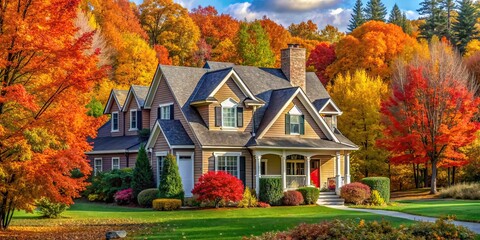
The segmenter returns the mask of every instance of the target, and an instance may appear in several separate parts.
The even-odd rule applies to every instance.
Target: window
[[[230,174],[239,178],[239,155],[234,156],[232,155],[225,155],[221,156],[217,156],[216,158],[217,162],[216,166],[216,171],[224,171]]]
[[[290,134],[294,135],[295,134],[300,134],[300,115],[290,115]]]
[[[286,115],[285,126],[285,130],[286,134],[293,135],[303,135],[304,133],[304,116],[300,110],[297,106],[294,106]]]
[[[173,106],[173,104],[167,104],[163,105],[160,105],[160,119],[163,120],[168,120],[173,119],[171,115],[171,109]]]
[[[112,157],[112,170],[116,169],[120,169],[120,158],[118,157]]]
[[[156,157],[157,161],[157,186],[159,185],[161,176],[163,169],[163,161],[165,158],[165,156],[158,156]]]
[[[260,167],[261,171],[261,175],[266,175],[267,173],[267,159],[262,159],[261,162],[261,169]]]
[[[94,161],[94,174],[95,176],[101,172],[102,172],[102,158],[95,158]]]
[[[112,126],[111,130],[114,131],[119,131],[119,123],[118,112],[112,112],[111,119],[111,124]]]
[[[222,102],[222,127],[233,128],[237,127],[237,103],[233,100],[230,98]]]
[[[137,120],[137,110],[131,110],[130,113],[130,129],[128,130],[136,130],[138,129]]]
[[[287,175],[305,175],[305,163],[303,162],[299,162],[287,161],[286,165],[286,169]]]

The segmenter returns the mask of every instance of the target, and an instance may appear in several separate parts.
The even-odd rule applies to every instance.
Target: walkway
[[[434,222],[438,219],[437,218],[431,217],[427,217],[416,215],[399,212],[393,211],[381,210],[367,209],[349,208],[345,206],[339,206],[329,205],[328,207],[340,210],[355,211],[372,213],[382,215],[400,218],[412,220],[417,221]],[[480,223],[469,222],[459,221],[453,221],[454,224],[458,226],[463,226],[471,230],[477,234],[480,234]]]

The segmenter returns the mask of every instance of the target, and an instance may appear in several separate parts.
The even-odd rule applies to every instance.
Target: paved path
[[[341,210],[354,211],[365,212],[394,217],[412,220],[417,221],[434,222],[438,219],[437,218],[431,217],[427,217],[416,215],[399,212],[383,210],[367,209],[349,208],[345,206],[340,206],[342,205],[336,206],[331,205],[329,206],[325,206],[328,207],[333,208]],[[480,234],[480,223],[469,222],[459,221],[454,221],[452,222],[456,225],[463,226],[469,229],[478,234]]]

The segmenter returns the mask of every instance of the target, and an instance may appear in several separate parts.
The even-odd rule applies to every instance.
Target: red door
[[[311,160],[310,178],[312,183],[318,188],[320,187],[320,162],[317,158],[316,160]]]

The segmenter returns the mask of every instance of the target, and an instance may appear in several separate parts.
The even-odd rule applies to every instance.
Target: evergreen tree
[[[179,199],[183,201],[184,195],[183,187],[181,177],[178,168],[177,162],[174,156],[170,154],[168,154],[163,161],[162,173],[160,178],[159,189],[159,197],[164,198]]]
[[[402,22],[401,26],[404,32],[410,35],[411,33],[412,35],[413,29],[412,31],[412,26],[411,22],[407,19],[405,12],[402,15]]]
[[[242,65],[256,66],[261,67],[273,67],[275,63],[275,56],[270,46],[269,38],[266,32],[262,27],[259,21],[256,21],[252,23],[244,23],[242,24],[238,33],[238,52],[242,59]]]
[[[390,13],[389,19],[388,22],[391,23],[395,24],[401,27],[404,22],[403,16],[401,11],[397,4],[395,4]]]
[[[454,23],[452,29],[454,34],[453,39],[454,43],[462,54],[463,54],[468,43],[473,39],[478,37],[479,32],[475,26],[478,15],[475,7],[472,0],[461,0],[459,3],[459,13],[457,18],[457,22]]]
[[[385,18],[387,14],[387,10],[385,6],[381,1],[382,0],[369,0],[369,1],[366,6],[365,11],[366,19],[369,21],[373,20],[385,22]]]
[[[351,14],[351,18],[348,26],[348,30],[351,32],[356,28],[362,25],[365,21],[365,19],[363,11],[363,5],[361,0],[357,0],[355,5],[353,9],[353,13]]]
[[[446,24],[445,29],[443,35],[447,37],[450,40],[452,37],[452,24],[453,14],[451,13],[455,12],[455,4],[454,0],[439,0],[440,6],[442,9],[445,16]]]
[[[136,160],[135,167],[133,171],[133,175],[131,185],[135,198],[136,198],[139,193],[144,189],[151,188],[155,186],[154,180],[154,176],[150,162],[147,156],[147,152],[143,144],[139,150]]]
[[[421,8],[417,10],[420,15],[426,16],[426,23],[420,26],[421,36],[429,40],[435,35],[441,37],[445,33],[446,27],[446,22],[447,22],[445,13],[442,9],[440,4],[440,0],[425,0],[420,3]]]

